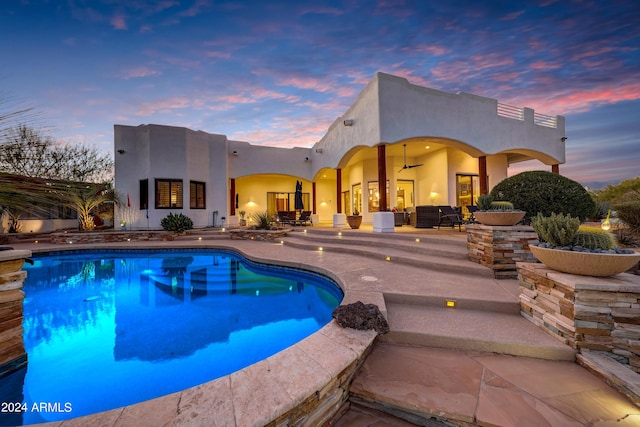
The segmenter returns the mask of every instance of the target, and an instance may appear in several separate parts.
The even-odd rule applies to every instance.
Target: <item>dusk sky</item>
[[[453,93],[462,91],[496,99],[512,106],[533,108],[541,114],[566,116],[566,164],[559,167],[562,174],[591,187],[640,176],[640,0],[489,1],[423,0],[332,1],[104,0],[3,0],[0,9],[0,94],[10,96],[11,104],[33,106],[41,115],[38,123],[48,127],[46,133],[62,141],[86,143],[113,152],[113,125],[152,123],[188,127],[255,144],[309,147],[323,136],[332,122],[344,113],[377,71],[403,76],[413,83]],[[551,170],[536,161],[527,168]]]

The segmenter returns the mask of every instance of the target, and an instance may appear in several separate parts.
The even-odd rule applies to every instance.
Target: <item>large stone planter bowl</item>
[[[474,214],[475,219],[483,225],[496,226],[510,226],[515,225],[523,219],[526,213],[525,211],[476,211]]]
[[[627,271],[640,261],[640,253],[636,252],[632,254],[613,254],[591,253],[545,248],[531,245],[529,248],[535,257],[551,269],[566,273],[588,276],[606,277],[618,274]]]

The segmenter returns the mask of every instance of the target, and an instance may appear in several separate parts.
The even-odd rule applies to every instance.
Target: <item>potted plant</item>
[[[569,215],[553,214],[548,218],[539,213],[532,221],[532,225],[541,242],[537,245],[529,245],[534,256],[548,267],[554,270],[572,274],[603,277],[610,276],[626,271],[640,261],[640,253],[631,250],[617,247],[615,239],[608,231],[595,227],[581,226],[579,218],[573,218]]]
[[[478,210],[474,214],[475,219],[482,224],[493,226],[511,226],[516,224],[522,220],[527,212],[515,209],[512,203],[508,201],[494,201],[491,195],[486,194],[478,196],[477,203]]]
[[[357,209],[354,209],[353,214],[354,215],[351,215],[347,216],[347,221],[351,229],[359,229],[360,226],[362,222],[362,217]]]
[[[239,213],[241,217],[240,224],[240,226],[246,226],[246,222],[245,217],[246,211],[242,210],[240,210]]]

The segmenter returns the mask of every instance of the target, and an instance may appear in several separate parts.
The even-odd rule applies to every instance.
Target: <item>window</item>
[[[205,194],[205,182],[190,181],[190,209],[206,209]]]
[[[280,211],[293,211],[295,206],[295,192],[286,193],[280,192],[267,192],[267,211],[268,215],[272,216],[276,214]],[[303,210],[311,210],[310,195],[311,194],[303,192],[302,196],[303,206],[304,206]]]
[[[149,194],[148,183],[148,179],[144,179],[139,181],[139,209],[144,210],[148,209],[149,205],[148,206],[149,201],[148,194]]]
[[[397,189],[396,202],[395,207],[400,211],[402,211],[409,207],[414,207],[414,180],[397,180]]]
[[[380,203],[380,195],[379,190],[378,181],[368,181],[368,212],[379,212],[380,210],[379,201]],[[386,186],[386,197],[387,203],[386,210],[389,210],[389,182],[387,179]]]
[[[183,185],[182,180],[162,179],[155,179],[155,195],[156,193],[155,206],[156,209],[167,209],[174,208],[183,209]]]

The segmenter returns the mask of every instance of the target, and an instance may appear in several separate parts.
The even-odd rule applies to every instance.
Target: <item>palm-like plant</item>
[[[43,181],[6,174],[0,174],[0,216],[8,216],[10,227],[10,232],[16,232],[20,231],[20,219],[21,213],[26,212],[39,213],[46,214],[51,206],[51,199],[48,195],[48,188]]]
[[[50,207],[61,204],[75,210],[78,214],[79,220],[79,229],[84,230],[92,230],[96,227],[93,218],[93,214],[99,206],[107,202],[119,202],[116,193],[106,184],[90,184],[48,180],[37,178],[28,178],[1,174],[0,179],[0,209],[3,214],[8,214],[10,218],[18,218],[20,212],[28,211],[34,213],[48,214]]]
[[[89,231],[95,229],[95,224],[93,215],[97,208],[105,203],[110,202],[117,203],[118,199],[115,192],[106,185],[84,184],[68,184],[66,188],[58,189],[56,192],[58,198],[64,206],[74,209],[78,214],[79,226],[80,230]]]

